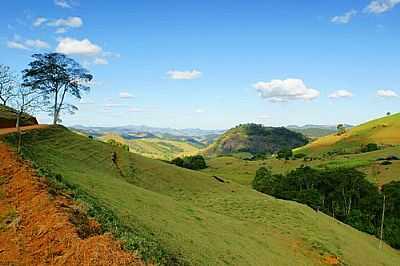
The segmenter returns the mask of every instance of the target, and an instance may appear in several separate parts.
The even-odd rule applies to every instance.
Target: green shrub
[[[379,148],[377,144],[375,143],[370,143],[364,146],[362,146],[361,151],[361,152],[365,153],[368,152],[377,151]]]
[[[189,156],[181,158],[179,157],[172,160],[171,163],[181,167],[194,170],[198,170],[207,168],[207,165],[205,160],[203,156],[199,155],[194,155],[196,156]]]

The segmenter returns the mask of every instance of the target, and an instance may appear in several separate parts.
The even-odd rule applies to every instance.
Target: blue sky
[[[0,19],[0,63],[9,65],[16,73],[27,67],[32,53],[56,51],[68,54],[90,70],[95,78],[91,92],[80,102],[69,99],[80,107],[78,114],[62,116],[65,125],[79,124],[103,126],[142,124],[151,126],[185,128],[190,127],[213,129],[231,127],[239,123],[255,122],[267,125],[359,123],[389,112],[399,112],[400,101],[400,0],[312,1],[307,0],[279,1],[168,1],[131,1],[45,0],[37,1],[9,0],[2,3],[2,15]],[[40,121],[45,123],[50,121],[46,114],[38,114]]]

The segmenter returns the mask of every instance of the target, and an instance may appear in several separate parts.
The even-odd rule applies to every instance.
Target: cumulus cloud
[[[38,49],[46,49],[50,48],[50,46],[47,42],[37,39],[35,40],[31,39],[27,39],[29,40],[22,41],[18,40],[8,41],[7,44],[8,48],[25,50]]]
[[[383,90],[378,90],[377,92],[377,96],[385,98],[398,97],[400,96],[394,91],[392,90],[387,90],[381,89]]]
[[[57,34],[62,34],[67,32],[67,29],[65,28],[59,28],[54,32]]]
[[[334,92],[329,95],[328,97],[333,99],[342,98],[349,98],[353,96],[353,93],[347,90],[338,90]]]
[[[8,41],[7,43],[7,47],[13,49],[29,50],[30,49],[23,44],[16,41]]]
[[[38,19],[37,17],[33,23],[33,26],[36,27],[38,27],[42,25],[46,22],[48,21],[48,19],[43,17],[38,17]]]
[[[63,27],[78,28],[82,26],[83,24],[83,22],[81,18],[79,17],[69,17],[65,19],[62,18],[49,21],[46,25],[54,27]]]
[[[167,74],[170,79],[177,80],[191,80],[200,78],[202,74],[200,71],[196,70],[186,71],[181,71],[171,70],[167,72]]]
[[[62,8],[72,8],[72,6],[70,2],[71,1],[65,0],[54,0],[54,4],[57,6],[58,6]]]
[[[106,59],[102,58],[94,58],[96,59],[92,62],[96,65],[107,65],[108,63],[108,61]]]
[[[331,22],[337,24],[346,24],[350,22],[353,17],[357,14],[357,11],[355,10],[351,10],[349,11],[343,15],[339,16],[336,16],[331,19]]]
[[[272,102],[283,102],[295,100],[312,100],[320,96],[320,91],[307,87],[301,79],[287,79],[285,80],[273,80],[269,82],[259,82],[253,85],[259,93],[261,97],[266,99]]]
[[[400,4],[400,0],[376,0],[371,2],[370,2],[368,6],[364,10],[366,13],[379,14],[387,12],[393,9],[396,5]]]
[[[119,95],[119,97],[123,99],[127,99],[134,98],[134,96],[128,92],[120,92]]]
[[[60,38],[58,45],[56,49],[56,52],[62,53],[68,55],[80,55],[93,56],[98,54],[102,52],[102,48],[99,46],[86,39],[79,40],[71,38],[62,38],[61,40]]]

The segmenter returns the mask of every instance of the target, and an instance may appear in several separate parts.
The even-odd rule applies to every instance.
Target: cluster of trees
[[[329,215],[362,231],[379,236],[383,233],[383,238],[387,243],[396,248],[400,249],[400,182],[393,182],[383,185],[380,189],[375,185],[366,180],[366,175],[355,169],[342,168],[325,170],[318,170],[307,166],[303,166],[285,175],[275,175],[268,169],[263,167],[258,170],[252,184],[254,189],[281,199],[292,200],[305,204],[316,210],[320,210]]]
[[[171,163],[181,167],[194,170],[198,170],[207,168],[207,165],[205,160],[203,156],[199,155],[194,155],[196,156],[187,156],[182,158],[178,157],[172,160]]]
[[[361,152],[365,153],[368,152],[376,151],[380,148],[379,147],[376,143],[369,143],[366,145],[361,147]]]
[[[39,111],[47,111],[53,118],[53,124],[57,124],[60,120],[60,116],[62,112],[74,113],[78,108],[71,104],[65,102],[67,97],[81,99],[82,92],[89,91],[90,87],[88,85],[93,77],[89,72],[73,59],[59,53],[48,53],[44,54],[36,54],[32,55],[33,60],[29,64],[28,68],[22,71],[22,76],[20,77],[12,72],[8,66],[0,65],[0,98],[1,104],[14,108],[17,112],[16,125],[19,137],[18,146],[20,150],[21,142],[20,121],[23,114],[28,113],[33,113]]]
[[[113,139],[109,139],[108,141],[107,139],[107,143],[112,145],[115,146],[120,147],[126,151],[129,151],[130,150],[129,145],[119,142]]]

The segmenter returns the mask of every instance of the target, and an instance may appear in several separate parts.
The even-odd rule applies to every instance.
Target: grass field
[[[201,150],[195,146],[183,141],[163,139],[157,138],[144,138],[140,139],[128,140],[116,134],[107,134],[99,138],[105,141],[112,139],[125,144],[129,145],[130,151],[151,158],[156,159],[171,160],[177,157],[182,156],[194,155]]]
[[[297,153],[305,153],[312,156],[318,156],[330,152],[349,153],[353,153],[360,150],[361,146],[370,143],[375,143],[383,146],[392,145],[400,145],[400,113],[392,115],[367,122],[356,127],[352,128],[342,135],[333,134],[328,136],[322,137],[307,145],[296,150]]]
[[[113,146],[75,134],[61,127],[51,127],[46,129],[32,131],[24,135],[24,155],[37,166],[62,175],[65,182],[75,185],[96,199],[99,204],[113,211],[126,226],[150,234],[169,252],[179,258],[179,262],[195,265],[324,265],[324,259],[338,257],[342,265],[400,265],[400,253],[385,245],[382,250],[378,249],[379,241],[373,237],[358,231],[306,206],[292,202],[280,200],[259,193],[234,182],[221,183],[208,174],[188,170],[130,153]],[[111,156],[113,149],[117,151],[119,169],[112,163]]]
[[[221,157],[211,158],[207,160],[208,168],[203,170],[204,173],[220,176],[244,185],[250,185],[254,177],[257,170],[262,166],[271,168],[274,174],[284,174],[303,165],[308,165],[317,168],[353,167],[354,167],[366,173],[370,181],[379,184],[383,184],[392,181],[400,181],[400,161],[393,161],[391,165],[381,165],[381,161],[377,161],[377,159],[394,155],[400,158],[400,146],[397,147],[390,147],[373,152],[347,155],[341,155],[326,157],[305,162],[303,159],[293,160],[280,160],[273,158],[265,160],[251,161],[242,160],[235,157]]]

